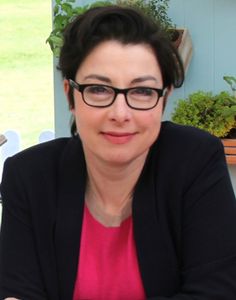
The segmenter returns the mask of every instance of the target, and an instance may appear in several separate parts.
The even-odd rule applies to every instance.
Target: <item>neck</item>
[[[89,209],[93,216],[106,225],[110,223],[118,225],[131,214],[132,202],[134,187],[140,175],[146,158],[146,154],[125,166],[111,165],[98,160],[90,159],[86,158],[88,177],[86,192],[86,202]]]

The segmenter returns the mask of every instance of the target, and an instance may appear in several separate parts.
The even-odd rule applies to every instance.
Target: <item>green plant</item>
[[[115,2],[119,5],[128,6],[134,7],[142,11],[148,16],[154,20],[167,32],[172,29],[175,29],[175,26],[172,21],[168,15],[169,4],[169,0],[151,0],[147,1],[139,0],[118,0]]]
[[[63,42],[63,31],[67,24],[69,24],[76,16],[81,14],[85,12],[87,10],[92,7],[101,6],[103,6],[111,4],[111,1],[96,1],[96,2],[89,5],[79,6],[75,6],[74,4],[76,0],[56,0],[55,5],[53,11],[53,29],[50,34],[46,41],[49,44],[52,51],[56,58],[57,56],[58,58]]]
[[[180,99],[177,104],[172,115],[172,120],[178,124],[189,125],[205,130],[218,137],[222,138],[227,137],[230,133],[236,126],[236,99],[231,95],[227,92],[222,92],[216,95],[209,92],[199,91],[189,95],[186,99]]]
[[[61,47],[63,43],[63,31],[67,24],[71,22],[76,16],[82,14],[87,10],[92,7],[100,6],[104,6],[114,4],[129,6],[134,7],[139,9],[152,18],[162,26],[162,28],[172,35],[172,30],[175,29],[175,25],[172,22],[167,13],[169,6],[169,0],[151,0],[147,1],[139,0],[119,0],[101,1],[97,1],[89,5],[79,6],[75,6],[75,0],[56,0],[55,5],[53,11],[53,29],[50,34],[46,41],[49,45],[55,57],[59,57]]]
[[[228,83],[234,95],[235,98],[236,96],[236,77],[232,76],[224,76],[223,78],[226,82],[227,83]]]

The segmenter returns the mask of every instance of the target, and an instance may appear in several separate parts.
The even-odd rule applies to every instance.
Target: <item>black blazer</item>
[[[134,233],[140,270],[147,298],[162,300],[168,299],[175,300],[236,300],[236,205],[234,193],[231,185],[221,142],[216,138],[197,129],[175,125],[169,122],[164,122],[158,139],[151,148],[141,175],[135,187],[133,206]],[[26,300],[68,300],[72,298],[77,269],[83,212],[86,175],[86,167],[80,140],[76,138],[63,138],[32,147],[7,160],[5,164],[2,186],[3,210],[0,250],[0,299],[11,296]]]

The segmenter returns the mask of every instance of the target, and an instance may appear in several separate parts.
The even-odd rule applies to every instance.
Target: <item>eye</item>
[[[149,97],[154,96],[152,95],[156,93],[155,92],[152,88],[144,87],[139,87],[135,88],[131,90],[130,91],[130,92],[132,96],[141,97]]]
[[[98,95],[107,95],[111,93],[112,93],[111,89],[108,87],[100,85],[91,85],[93,86],[88,86],[86,89],[86,93]]]

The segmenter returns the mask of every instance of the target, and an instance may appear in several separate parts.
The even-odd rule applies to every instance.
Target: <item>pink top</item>
[[[146,298],[140,275],[133,235],[133,225],[131,216],[127,219],[118,227],[106,227],[96,220],[91,214],[86,206],[85,207],[81,239],[80,254],[77,277],[74,292],[73,300],[86,300],[90,299],[103,300],[142,300]]]

